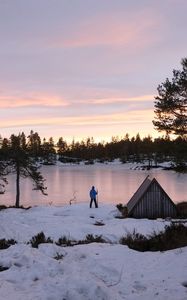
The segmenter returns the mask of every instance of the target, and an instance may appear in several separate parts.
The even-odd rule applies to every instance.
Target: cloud
[[[151,122],[153,118],[153,111],[149,109],[145,109],[141,110],[135,110],[127,112],[95,115],[79,116],[72,117],[70,116],[56,117],[52,117],[48,118],[42,115],[41,117],[27,116],[21,119],[9,120],[5,119],[1,121],[1,128],[17,127],[21,127],[30,126],[31,129],[34,126],[52,126],[56,125],[61,126],[76,126],[75,129],[78,126],[94,126],[96,125],[103,126],[115,124],[139,124],[147,122]]]
[[[55,106],[68,106],[69,104],[68,102],[61,97],[57,95],[53,95],[42,93],[27,93],[29,92],[22,93],[16,92],[12,94],[10,93],[3,95],[5,93],[0,93],[0,108],[11,108],[22,107],[41,106],[50,106],[48,107]]]
[[[49,47],[62,48],[95,47],[102,46],[119,47],[124,46],[129,47],[136,49],[137,46],[142,47],[159,39],[160,39],[160,35],[150,34],[153,30],[155,34],[160,26],[160,17],[155,15],[155,13],[149,9],[142,9],[141,11],[128,14],[119,11],[114,14],[111,13],[95,15],[88,19],[80,20],[78,24],[77,23],[77,28],[69,29],[68,37],[62,36],[51,37],[48,39],[48,43]]]
[[[132,91],[130,95],[127,90],[118,90],[110,88],[104,88],[94,87],[94,85],[89,85],[81,86],[81,82],[80,85],[65,86],[62,88],[56,86],[56,91],[46,89],[46,91],[39,90],[34,92],[28,89],[24,86],[18,89],[14,87],[8,87],[5,89],[1,88],[0,93],[0,108],[33,107],[71,107],[79,105],[99,105],[131,103],[137,103],[153,101],[154,97],[154,94],[137,95],[133,96]],[[138,92],[133,92],[136,94]]]
[[[131,97],[114,97],[110,98],[110,97],[105,98],[97,99],[90,100],[91,103],[94,104],[113,104],[123,102],[121,103],[132,102],[143,102],[152,101],[150,100],[154,99],[154,95],[149,94],[151,95],[146,95]],[[88,101],[89,103],[89,100],[87,100]]]

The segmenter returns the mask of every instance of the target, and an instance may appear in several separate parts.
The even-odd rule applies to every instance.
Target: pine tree
[[[158,96],[156,97],[155,108],[156,120],[152,121],[155,127],[158,131],[165,131],[167,135],[172,133],[179,136],[184,137],[187,135],[187,58],[183,58],[181,62],[182,66],[182,71],[178,70],[173,70],[173,76],[172,80],[166,79],[164,83],[160,84],[158,87]]]
[[[60,137],[57,143],[58,150],[57,151],[57,152],[59,156],[59,160],[62,160],[62,158],[64,154],[65,150],[66,152],[68,147],[67,144],[67,142],[63,140],[63,137]]]
[[[32,129],[30,132],[30,135],[28,137],[28,141],[27,145],[30,152],[31,156],[35,156],[33,157],[37,158],[40,156],[41,156],[41,141],[40,137],[38,133],[33,131]]]
[[[9,144],[7,149],[6,147],[6,156],[4,156],[5,160],[1,163],[4,164],[0,166],[1,174],[5,175],[12,174],[16,174],[16,199],[15,206],[18,207],[20,206],[20,179],[23,178],[27,178],[31,179],[34,185],[34,189],[40,190],[44,195],[47,195],[45,191],[47,189],[44,185],[45,180],[42,175],[39,171],[39,167],[36,163],[36,160],[32,157],[29,154],[26,143],[22,141],[25,139],[23,134],[17,136],[15,135],[11,135],[10,139],[10,143]]]
[[[45,138],[43,139],[43,143],[41,147],[42,151],[43,163],[45,165],[54,165],[56,162],[56,152],[54,142],[52,137],[51,136],[47,142]]]

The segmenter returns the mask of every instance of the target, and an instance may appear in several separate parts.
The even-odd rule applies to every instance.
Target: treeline
[[[187,139],[179,137],[174,140],[170,140],[169,136],[165,137],[161,137],[153,139],[151,136],[145,137],[141,140],[139,133],[134,137],[130,138],[127,133],[124,138],[114,137],[111,140],[111,142],[102,142],[96,143],[93,138],[87,138],[86,140],[78,142],[73,142],[68,145],[61,137],[57,143],[58,147],[59,160],[64,161],[64,157],[75,158],[91,161],[96,159],[100,161],[111,161],[117,158],[119,158],[123,163],[131,161],[136,162],[142,162],[147,161],[150,166],[154,164],[155,166],[159,163],[166,161],[172,161],[175,166],[182,167],[186,164],[187,160]]]
[[[20,144],[23,149],[26,149],[30,156],[41,161],[44,164],[55,164],[57,159],[63,162],[78,162],[85,159],[87,163],[91,163],[96,159],[101,162],[114,160],[114,159],[119,158],[123,163],[131,161],[136,162],[142,162],[147,161],[149,166],[153,165],[155,166],[164,161],[172,161],[175,166],[183,168],[187,161],[187,138],[178,137],[172,141],[169,136],[156,138],[154,140],[151,136],[143,137],[142,139],[138,133],[135,137],[130,138],[127,133],[124,138],[112,137],[111,142],[100,142],[96,143],[93,138],[87,138],[81,141],[73,141],[69,144],[61,137],[57,141],[56,145],[52,137],[47,140],[45,138],[42,140],[37,132],[31,131],[27,138],[24,133],[19,134]],[[0,137],[0,158],[5,157],[11,147],[12,135],[9,139]]]
[[[21,149],[21,150],[36,161],[36,160],[40,160],[45,164],[50,164],[48,163],[54,164],[56,160],[56,155],[57,153],[55,148],[55,144],[52,137],[48,140],[45,139],[45,137],[42,141],[38,133],[31,130],[30,134],[26,137],[25,133],[23,132],[16,136],[17,135],[11,134],[10,138],[6,138],[0,137],[0,161],[4,159],[5,160],[6,160],[13,148],[14,150],[15,148],[15,138],[17,141],[17,148]]]

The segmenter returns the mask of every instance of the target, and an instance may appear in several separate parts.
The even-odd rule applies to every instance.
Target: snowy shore
[[[153,299],[164,300],[187,300],[187,247],[163,252],[138,252],[119,244],[119,239],[134,230],[145,235],[161,231],[170,221],[158,220],[147,220],[123,219],[115,218],[119,213],[114,205],[105,204],[96,209],[90,209],[87,204],[74,204],[76,205],[58,207],[52,206],[34,207],[28,210],[16,209],[8,209],[0,211],[0,239],[15,239],[18,243],[4,250],[0,250],[0,266],[10,268],[0,273],[0,299],[29,300],[80,300],[114,300],[123,299],[134,300],[138,299],[147,300]],[[95,243],[70,247],[62,247],[55,244],[40,244],[38,248],[32,248],[28,241],[40,232],[44,232],[45,236],[51,238],[55,241],[64,236],[72,240],[78,240],[85,239],[86,235],[91,234],[95,236],[101,235],[108,242],[105,244]],[[95,226],[100,222],[104,226]]]

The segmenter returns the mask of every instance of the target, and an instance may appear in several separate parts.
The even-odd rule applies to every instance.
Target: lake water
[[[187,201],[187,174],[178,174],[172,171],[167,171],[159,169],[153,169],[149,171],[141,170],[128,169],[126,164],[117,164],[111,165],[103,164],[95,165],[69,165],[47,166],[42,167],[41,171],[46,180],[48,196],[44,196],[38,191],[32,191],[32,183],[27,179],[21,180],[21,194],[20,205],[28,206],[41,205],[58,205],[69,204],[70,199],[75,198],[77,203],[85,202],[89,202],[89,190],[93,184],[98,190],[98,199],[99,203],[112,203],[116,204],[121,203],[127,203],[128,201],[147,175],[154,176],[165,190],[170,197],[174,202]],[[0,196],[0,204],[11,205],[15,204],[15,176],[9,176],[9,183],[4,194]]]

